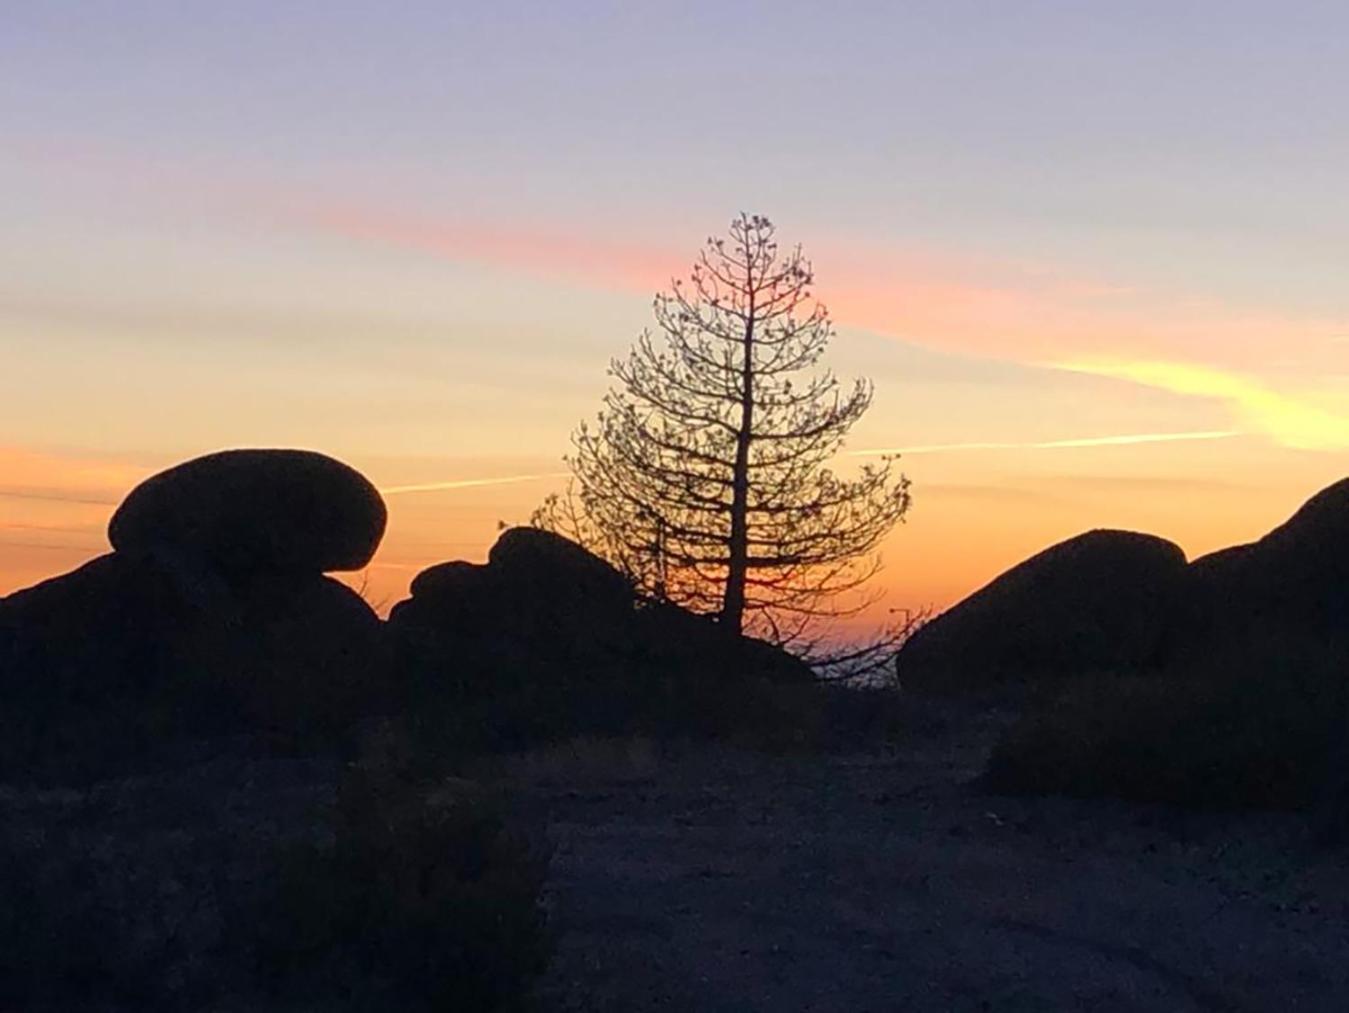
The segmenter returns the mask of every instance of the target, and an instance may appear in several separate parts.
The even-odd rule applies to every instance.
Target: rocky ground
[[[1006,716],[997,710],[919,713],[895,754],[786,758],[708,746],[662,747],[640,741],[579,741],[464,773],[507,783],[532,824],[544,817],[555,849],[547,897],[558,951],[540,990],[545,1011],[825,1011],[1278,1010],[1343,1012],[1349,1003],[1349,854],[1317,850],[1295,814],[1205,814],[1111,802],[1007,798],[983,794],[970,783]],[[338,770],[328,761],[238,759],[217,746],[169,771],[75,791],[0,791],[7,862],[42,897],[56,890],[82,911],[80,947],[134,973],[169,974],[212,993],[231,965],[196,967],[190,954],[213,952],[224,923],[210,898],[246,897],[279,841],[323,833],[315,817],[329,804]],[[44,932],[32,914],[0,912],[10,946]],[[99,914],[107,903],[124,910],[135,896],[136,918],[113,933]]]
[[[561,1011],[663,1009],[713,1011],[1325,1010],[1349,1010],[1349,856],[1317,851],[1295,816],[1199,814],[1119,803],[989,797],[969,785],[1003,717],[990,713],[926,716],[899,754],[790,759],[702,748],[670,752],[638,747],[606,758],[598,747],[532,758],[512,774],[548,817],[555,846],[550,903],[560,936],[558,955],[542,990],[547,1006]]]

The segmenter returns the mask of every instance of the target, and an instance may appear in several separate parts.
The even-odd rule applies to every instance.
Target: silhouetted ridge
[[[925,625],[907,642],[897,658],[898,675],[905,690],[942,693],[1006,686],[1094,671],[1140,668],[1153,662],[1186,569],[1183,550],[1165,539],[1128,531],[1094,530],[1057,544],[1025,560]]]
[[[383,536],[388,514],[376,488],[356,470],[325,455],[305,450],[248,449],[217,452],[185,462],[147,479],[127,496],[109,522],[109,542],[119,551],[184,554],[205,559],[224,574],[248,576],[260,573],[317,573],[359,569],[368,564]]]

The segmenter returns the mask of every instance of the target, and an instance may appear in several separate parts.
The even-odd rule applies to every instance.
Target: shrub
[[[333,841],[294,848],[278,864],[273,895],[256,929],[258,966],[268,991],[284,997],[323,998],[349,1008],[476,1011],[523,1009],[535,978],[545,968],[550,950],[541,896],[547,861],[542,849],[525,833],[506,824],[497,805],[478,788],[464,781],[431,791],[401,782],[393,775],[354,768],[340,788]]]
[[[98,1011],[296,1008],[333,1010],[399,1009],[508,1010],[519,1008],[549,953],[539,897],[547,860],[530,835],[509,824],[499,803],[467,783],[432,790],[357,769],[339,785],[337,764],[319,760],[260,760],[233,753],[171,773],[104,783],[79,791],[0,791],[0,1010]]]
[[[1311,670],[1292,672],[1278,663],[1223,678],[1212,673],[1184,676],[1108,676],[1085,678],[1062,694],[1036,703],[1006,734],[991,754],[984,778],[985,787],[1001,792],[1120,798],[1218,808],[1299,808],[1314,802],[1325,781],[1329,745],[1345,718],[1343,680]]]
[[[318,762],[275,762],[255,759],[226,743],[216,743],[216,758],[155,776],[105,781],[81,790],[0,790],[0,1010],[194,1010],[210,1008],[216,998],[249,987],[243,959],[222,942],[222,912],[231,906],[256,918],[258,873],[279,843],[306,832],[334,783],[329,768]]]
[[[75,855],[65,851],[58,859],[46,859],[36,850],[7,848],[0,874],[0,1009],[55,1010],[84,1007],[96,1003],[108,1009],[173,1008],[173,990],[165,981],[173,976],[175,960],[166,943],[170,937],[154,899],[154,887],[133,874],[116,857],[89,849]]]

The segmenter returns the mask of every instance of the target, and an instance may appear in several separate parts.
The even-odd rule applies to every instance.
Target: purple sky
[[[877,380],[877,401],[853,448],[980,446],[911,456],[918,506],[889,551],[905,599],[947,599],[1043,539],[1103,523],[1151,525],[1193,550],[1257,532],[1341,470],[1349,439],[1349,142],[1341,100],[1349,91],[1349,7],[1328,3],[946,3],[893,4],[12,4],[0,21],[0,356],[0,593],[100,549],[97,511],[41,507],[32,490],[114,500],[131,475],[182,456],[237,443],[314,445],[358,462],[387,487],[554,474],[573,424],[597,406],[605,363],[649,323],[649,296],[739,209],[767,213],[815,257],[821,293],[841,324],[834,364]],[[484,547],[498,518],[523,519],[550,479],[405,495],[385,562],[403,569]],[[1181,433],[1230,437],[1112,443],[1114,437]],[[1192,483],[1180,509],[1174,482]]]

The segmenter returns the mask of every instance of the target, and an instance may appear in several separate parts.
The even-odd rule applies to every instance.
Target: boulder
[[[412,683],[449,710],[479,708],[511,746],[557,734],[614,733],[678,724],[686,730],[731,722],[725,714],[728,691],[773,683],[813,684],[813,673],[804,663],[767,643],[726,633],[712,619],[672,606],[639,602],[623,575],[597,556],[558,535],[531,528],[513,528],[502,534],[484,566],[463,562],[443,563],[423,571],[412,583],[412,597],[394,607],[388,622],[399,653],[399,671],[410,674]]]
[[[512,588],[542,601],[561,598],[601,610],[625,610],[631,607],[633,593],[629,584],[619,571],[596,555],[578,544],[558,534],[531,527],[514,527],[503,532],[489,552],[489,565]]]
[[[114,553],[100,556],[69,572],[8,596],[0,613],[0,621],[7,630],[7,655],[0,666],[0,687],[10,708],[25,700],[58,693],[94,702],[115,687],[121,690],[152,684],[172,661],[175,645],[200,623],[211,603],[182,589],[176,575],[153,558]]]
[[[111,518],[108,531],[110,542],[119,552],[205,560],[232,582],[265,574],[313,574],[362,568],[370,561],[384,533],[387,511],[376,488],[353,468],[322,454],[300,450],[251,449],[222,451],[187,461],[145,480],[130,493]]]
[[[174,576],[151,559],[114,553],[96,558],[73,571],[7,597],[1,619],[6,631],[0,642],[0,779],[89,779],[147,753],[155,741],[171,733],[190,698],[187,681],[173,676],[195,670],[183,650],[211,619],[191,596],[182,594]],[[203,701],[204,712],[221,710],[212,702]]]
[[[413,598],[419,600],[455,601],[471,598],[480,593],[489,577],[488,566],[462,561],[448,561],[431,566],[416,575],[410,585],[410,592]]]
[[[670,672],[685,680],[694,679],[709,685],[751,682],[778,685],[815,685],[815,672],[803,660],[772,644],[756,638],[729,633],[708,616],[696,614],[670,604],[647,605],[637,612],[633,638],[639,667],[645,670]]]
[[[1080,674],[1140,669],[1154,663],[1186,572],[1184,552],[1173,543],[1150,535],[1114,530],[1094,530],[1050,547],[1018,565],[916,631],[897,656],[898,675],[904,690],[944,693],[991,689]]]
[[[175,742],[212,736],[262,732],[288,740],[346,745],[360,721],[388,705],[388,671],[383,625],[360,597],[328,577],[281,575],[240,587],[228,587],[208,570],[192,572],[179,556],[169,565],[158,555],[116,552],[4,599],[0,622],[0,779],[85,780],[144,762]]]
[[[628,583],[618,571],[586,549],[558,535],[534,528],[512,528],[504,532],[490,551],[486,566],[457,561],[438,564],[420,573],[411,584],[412,598],[393,607],[389,622],[398,629],[428,631],[463,642],[502,648],[521,647],[529,654],[544,656],[608,640],[628,632],[635,600]]]
[[[395,604],[390,613],[390,622],[394,627],[424,629],[471,638],[500,634],[503,612],[509,605],[496,573],[487,566],[460,561],[449,561],[432,566],[420,572],[410,586],[411,598]]]
[[[239,701],[248,729],[348,744],[361,725],[377,715],[389,713],[401,703],[390,675],[390,659],[384,623],[355,591],[331,577],[278,577],[252,585],[235,603],[232,619],[215,651],[215,663],[231,696]]]
[[[1195,559],[1187,569],[1184,596],[1167,640],[1167,660],[1187,665],[1199,657],[1245,652],[1258,641],[1281,651],[1324,655],[1330,648],[1349,652],[1349,482],[1346,478],[1313,495],[1290,519],[1254,543],[1224,549]]]

